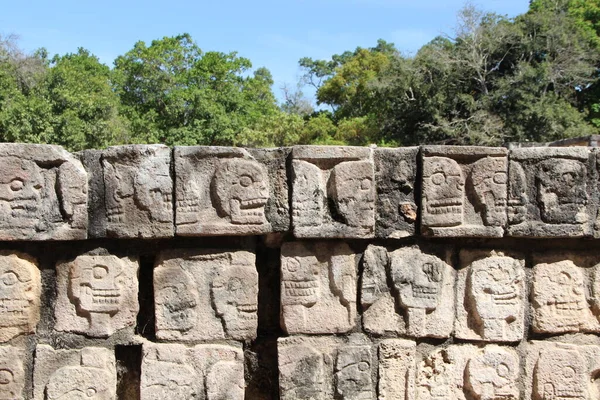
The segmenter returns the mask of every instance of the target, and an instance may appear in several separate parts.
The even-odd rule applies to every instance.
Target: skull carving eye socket
[[[14,381],[13,374],[10,370],[5,369],[1,369],[0,372],[0,385],[5,385],[9,384]]]
[[[105,266],[98,265],[93,267],[93,275],[95,279],[104,279],[108,274],[108,268]]]
[[[431,177],[431,179],[432,183],[436,185],[440,185],[444,183],[446,180],[445,174],[441,172],[437,172],[439,173],[434,173]]]
[[[504,363],[500,363],[497,367],[496,370],[497,375],[500,377],[504,378],[508,377],[510,372],[510,368]]]
[[[493,177],[493,179],[494,183],[499,184],[506,184],[507,182],[507,174],[504,172],[496,172]]]
[[[299,269],[300,265],[299,261],[295,259],[289,259],[286,264],[286,267],[288,271],[293,273],[297,271]]]
[[[358,369],[363,372],[368,370],[369,369],[369,365],[368,363],[363,361],[358,363]]]
[[[5,286],[11,286],[15,285],[18,281],[18,276],[13,272],[5,272],[0,278],[0,279]]]
[[[240,185],[244,187],[249,187],[253,182],[253,178],[247,175],[243,175],[241,176],[240,177]]]
[[[372,183],[370,179],[366,178],[362,180],[360,188],[364,191],[367,191],[371,189]]]
[[[575,370],[571,367],[567,366],[562,371],[562,373],[563,377],[569,380],[573,379],[574,378],[576,374]]]
[[[568,273],[564,272],[560,273],[559,282],[562,285],[566,285],[570,284],[572,279],[570,275]]]
[[[96,389],[94,388],[88,388],[86,391],[86,396],[91,398],[92,397],[97,393]]]
[[[243,284],[242,283],[241,279],[237,278],[233,278],[232,280],[231,278],[228,284],[228,289],[230,292],[234,292],[239,290],[241,289]]]
[[[24,186],[24,181],[19,178],[15,178],[10,182],[9,186],[12,191],[15,192],[22,190]]]
[[[427,279],[431,282],[440,282],[441,280],[441,274],[439,266],[437,266],[431,263],[426,263],[422,265],[422,270],[427,277]]]

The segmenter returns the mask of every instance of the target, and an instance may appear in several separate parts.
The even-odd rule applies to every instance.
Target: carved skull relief
[[[587,204],[586,185],[586,166],[580,161],[555,158],[543,161],[538,166],[538,173],[536,177],[536,184],[540,205],[541,217],[544,222],[553,224],[564,223],[580,223],[584,222],[585,206]]]
[[[409,308],[424,309],[430,311],[436,309],[439,303],[445,265],[441,260],[434,256],[420,253],[415,253],[415,258],[408,260],[404,258],[392,257],[391,266],[393,283],[398,295],[399,303],[405,308]]]
[[[371,352],[368,346],[364,347],[348,347],[339,350],[336,361],[335,370],[336,391],[342,398],[350,400],[372,400],[371,359]]]
[[[306,399],[315,399],[319,400],[324,399],[325,373],[323,355],[308,345],[297,345],[286,347],[280,350],[279,357],[279,365],[281,398],[285,400]]]
[[[22,398],[22,394],[25,376],[25,370],[24,372],[21,350],[11,346],[3,346],[0,350],[0,400],[12,400]]]
[[[527,206],[529,199],[526,192],[527,184],[524,169],[518,162],[511,161],[509,165],[509,176],[510,182],[508,194],[508,219],[510,224],[518,224],[524,222],[527,216]]]
[[[282,292],[281,296],[283,305],[303,305],[307,307],[313,306],[319,299],[321,295],[320,291],[319,270],[320,270],[319,263],[316,257],[303,256],[305,257],[287,257],[282,259]]]
[[[257,274],[255,270],[240,266],[233,265],[218,272],[211,285],[212,299],[214,305],[216,309],[216,313],[224,322],[227,333],[246,336],[255,334],[257,326],[257,309],[258,287],[256,284],[257,278]]]
[[[483,209],[483,216],[484,224],[490,226],[504,226],[507,221],[507,172],[507,161],[506,157],[485,157],[474,163],[470,176],[477,199]]]
[[[333,168],[329,181],[328,186],[329,195],[333,200],[339,214],[347,225],[354,227],[373,227],[375,215],[374,213],[375,195],[374,175],[372,162],[366,161],[349,161],[340,163]]]
[[[170,398],[185,399],[192,399],[198,396],[196,389],[198,378],[196,372],[189,362],[182,348],[177,345],[163,345],[163,347],[158,346],[149,348],[143,360],[142,369],[142,378],[141,399],[146,400],[161,400]]]
[[[589,398],[586,388],[586,376],[585,362],[582,356],[575,350],[563,349],[550,349],[541,351],[538,359],[535,379],[534,396],[534,400],[546,400],[565,399],[584,400]]]
[[[0,177],[0,200],[5,203],[3,213],[1,219],[13,226],[24,227],[31,227],[38,223],[39,213],[39,209],[43,209],[42,204],[43,191],[45,187],[45,181],[40,168],[35,162],[15,157],[0,157],[0,168],[3,172]]]
[[[146,158],[137,170],[134,180],[134,195],[140,208],[148,212],[153,220],[161,222],[171,222],[173,218],[172,203],[172,183],[169,171],[164,169],[164,162],[162,159]]]
[[[168,265],[155,270],[156,311],[157,325],[164,329],[185,332],[193,328],[197,323],[198,289],[191,274],[186,271],[177,265]]]
[[[103,160],[103,164],[106,189],[106,196],[105,200],[106,204],[106,212],[108,223],[114,223],[125,222],[125,202],[130,201],[127,199],[133,199],[133,195],[135,190],[134,182],[136,174],[136,168],[128,165],[116,163],[113,164],[106,160]]]
[[[219,213],[230,218],[231,224],[245,224],[258,225],[267,223],[264,209],[269,197],[269,181],[266,169],[261,163],[239,158],[233,158],[221,162],[218,166],[214,175],[212,185],[216,206]]]
[[[514,352],[494,346],[489,346],[484,349],[484,351],[470,360],[467,367],[467,372],[468,382],[473,392],[482,400],[515,400],[519,398],[519,392],[517,386],[517,381],[519,374],[519,360]]]
[[[425,225],[433,227],[447,227],[461,225],[463,221],[463,208],[465,180],[461,169],[459,165],[456,161],[449,158],[441,157],[425,157],[423,163],[423,191],[424,207],[422,219]]]

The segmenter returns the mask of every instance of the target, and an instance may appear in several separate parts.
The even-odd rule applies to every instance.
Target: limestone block
[[[0,342],[5,342],[19,335],[35,333],[37,324],[40,318],[41,279],[36,260],[24,254],[5,251],[0,251]]]
[[[356,316],[356,268],[355,255],[347,244],[338,242],[289,242],[282,245],[281,252],[281,318],[282,328],[289,334],[305,333],[310,334],[337,333],[348,332],[354,328]]]
[[[414,400],[416,363],[415,357],[416,347],[415,342],[402,339],[388,339],[383,341],[379,344],[378,357],[379,365],[378,400],[395,400],[397,399]]]
[[[539,263],[533,267],[533,277],[531,287],[531,300],[532,328],[535,332],[546,333],[589,332],[600,332],[600,325],[598,319],[600,311],[597,307],[598,290],[597,281],[599,265],[592,269],[579,267],[572,260],[565,260],[549,263]],[[588,299],[586,295],[588,286],[592,286],[593,299]],[[589,283],[592,278],[594,283]]]
[[[159,339],[183,341],[230,339],[246,340],[255,338],[257,327],[258,277],[255,265],[255,254],[245,251],[181,250],[173,250],[160,253],[154,269],[154,285],[156,324],[156,334]]]
[[[186,347],[180,344],[159,344],[145,343],[143,347],[140,400],[178,400],[183,399],[216,400],[226,399],[231,400],[244,399],[245,382],[244,377],[244,362],[242,348],[225,345],[197,345],[193,347]]]
[[[174,235],[172,196],[173,184],[170,172],[170,158],[171,150],[163,145],[128,145],[111,147],[104,151],[101,161],[103,168],[103,174],[105,194],[106,220],[106,233],[108,237],[127,238],[157,238],[170,237]]]
[[[360,297],[363,310],[363,327],[368,332],[380,335],[391,333],[415,337],[434,337],[443,338],[448,337],[452,331],[454,322],[454,283],[456,273],[452,267],[437,257],[423,252],[417,248],[402,248],[388,253],[386,248],[370,245],[364,253]],[[394,286],[389,288],[388,281]]]
[[[323,400],[336,398],[348,400],[373,400],[375,396],[375,354],[371,344],[367,338],[362,335],[352,335],[348,338],[330,337],[295,337],[279,338],[278,343],[278,355],[280,398],[286,400],[306,399]]]
[[[417,172],[417,157],[419,149],[415,147],[407,148],[374,148],[375,179],[377,196],[376,201],[376,215],[375,236],[379,238],[400,238],[414,235],[416,221],[418,217],[418,208],[415,197],[415,187]]]
[[[112,351],[104,348],[92,347],[87,347],[80,350],[54,350],[50,345],[37,345],[35,358],[34,377],[34,400],[81,399],[108,400],[116,400],[116,373],[115,358]]]
[[[174,152],[176,177],[176,229],[178,235],[189,236],[233,235],[252,235],[273,232],[272,222],[280,231],[288,228],[287,184],[285,176],[285,152],[269,151],[254,151],[258,158],[266,163],[261,163],[245,149],[221,147],[197,147],[176,147]]]
[[[11,346],[2,346],[0,349],[0,400],[12,400],[24,398],[23,391],[25,383],[25,374],[23,362],[24,358],[24,351],[19,348]]]
[[[59,146],[9,143],[1,143],[0,148],[0,170],[5,171],[0,178],[0,240],[75,240],[87,238],[88,219],[87,214],[87,175],[82,165],[76,158]]]
[[[111,335],[117,330],[135,326],[137,314],[139,309],[138,300],[138,281],[137,277],[139,266],[137,259],[125,257],[119,258],[113,255],[82,255],[69,262],[61,262],[56,265],[57,277],[57,298],[55,306],[56,330],[80,333],[93,337],[106,337]]]
[[[440,400],[444,399],[465,400],[475,399],[484,400],[515,400],[520,399],[519,381],[520,369],[519,357],[516,351],[510,348],[493,345],[488,345],[482,348],[471,345],[452,345],[445,348],[437,349],[428,355],[419,363],[417,382],[417,400]]]
[[[508,232],[509,236],[528,237],[579,237],[591,235],[592,203],[590,194],[593,189],[591,177],[592,170],[590,166],[591,160],[590,149],[582,147],[558,148],[543,147],[545,148],[522,148],[512,150],[510,154],[508,204],[509,227]]]
[[[525,380],[525,400],[544,400],[567,399],[579,400],[600,398],[600,392],[596,383],[600,366],[600,347],[595,345],[578,345],[545,341],[533,341],[527,345],[524,376]]]
[[[294,235],[298,238],[374,238],[375,222],[375,186],[373,157],[371,148],[349,147],[295,146],[292,151],[292,220]]]
[[[524,331],[525,311],[526,303],[525,262],[522,256],[511,257],[493,251],[477,250],[469,250],[460,252],[460,260],[461,268],[458,272],[457,281],[455,337],[463,339],[504,342],[512,342],[522,340]]]
[[[424,235],[440,237],[502,237],[507,223],[507,150],[503,148],[458,146],[424,146],[422,150],[422,203],[421,230]]]

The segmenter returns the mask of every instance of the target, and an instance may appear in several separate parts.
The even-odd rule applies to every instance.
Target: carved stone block
[[[424,235],[442,237],[502,237],[507,223],[507,150],[503,148],[456,146],[424,146],[422,150],[422,201],[421,230]]]
[[[400,238],[414,235],[416,222],[418,217],[418,208],[415,197],[415,187],[417,172],[417,157],[419,149],[415,147],[408,148],[374,148],[374,155],[376,190],[376,216],[375,235],[379,238]]]
[[[595,345],[577,345],[554,342],[534,341],[528,344],[524,373],[525,381],[525,400],[544,400],[567,399],[572,400],[597,399],[600,395],[597,384],[598,372],[600,368],[600,347]]]
[[[582,147],[560,148],[542,147],[544,148],[522,148],[512,150],[510,154],[508,204],[509,227],[508,232],[509,236],[530,237],[578,237],[591,235],[592,217],[592,203],[590,193],[593,189],[591,175],[592,171],[590,149]]]
[[[283,329],[289,334],[306,333],[310,334],[337,333],[348,332],[354,328],[356,315],[356,268],[355,255],[346,243],[334,242],[309,243],[305,242],[289,242],[283,244],[281,251],[281,321]]]
[[[364,253],[360,295],[363,312],[363,326],[366,331],[379,335],[384,335],[389,333],[406,335],[414,337],[448,337],[452,331],[454,320],[454,283],[456,273],[452,267],[437,257],[423,252],[416,248],[403,248],[390,252],[382,247],[370,245]],[[387,286],[389,281],[393,287]]]
[[[143,348],[140,400],[169,400],[192,399],[217,400],[226,399],[231,400],[244,399],[245,382],[244,377],[244,362],[242,349],[227,345],[197,345],[193,347],[186,347],[180,344],[160,344],[144,343]]]
[[[56,267],[57,275],[57,298],[55,306],[56,330],[80,333],[94,337],[108,337],[117,330],[135,326],[137,314],[139,309],[138,300],[138,282],[137,277],[139,265],[137,259],[129,258],[119,258],[113,255],[82,255],[69,262],[58,263]]]
[[[294,235],[299,238],[374,238],[375,222],[375,199],[376,195],[373,157],[371,148],[346,147],[295,146],[292,152],[292,219]]]
[[[87,214],[87,175],[80,162],[60,146],[28,144],[2,143],[0,147],[0,170],[4,171],[0,177],[0,240],[75,240],[87,238],[88,219]]]
[[[435,350],[424,358],[418,367],[417,388],[417,400],[441,400],[445,399],[464,400],[478,399],[483,400],[520,400],[519,382],[520,370],[519,356],[514,349],[493,345],[488,345],[482,348],[471,345],[452,345],[446,348]]]
[[[25,383],[25,374],[23,362],[24,360],[24,351],[19,348],[11,346],[2,346],[0,349],[0,400],[12,400],[25,398],[23,391]]]
[[[40,318],[41,279],[36,260],[24,254],[5,251],[0,251],[0,342],[5,342],[19,335],[35,333],[37,324]]]
[[[159,339],[185,341],[232,339],[246,340],[255,338],[257,327],[258,277],[255,265],[255,254],[245,251],[178,250],[162,252],[156,263],[154,274],[154,287],[156,322],[156,334]]]
[[[111,147],[103,153],[101,161],[103,168],[103,174],[105,194],[106,220],[106,235],[110,237],[127,238],[157,238],[170,237],[174,235],[173,220],[173,185],[170,169],[170,160],[171,150],[163,145],[130,145],[124,146]]]
[[[287,185],[285,167],[286,151],[253,150],[254,157],[248,150],[236,148],[199,147],[175,147],[176,190],[176,216],[177,234],[187,236],[231,235],[251,235],[268,233],[274,230],[286,230],[289,226],[289,218],[287,200]]]
[[[399,399],[414,400],[415,384],[415,359],[416,347],[415,342],[402,339],[388,339],[383,341],[379,345],[378,353],[379,365],[378,400],[392,400]]]
[[[348,338],[322,337],[294,337],[282,338],[278,340],[278,357],[280,396],[282,400],[310,399],[321,400],[337,398],[349,400],[373,400],[375,393],[375,354],[371,344],[366,337],[359,335],[352,335]]]
[[[80,350],[54,350],[50,345],[37,345],[36,351],[34,373],[34,400],[82,399],[109,400],[116,400],[116,373],[115,358],[113,352],[105,348],[87,347]]]
[[[478,250],[473,251],[462,251],[460,255],[461,268],[458,272],[457,283],[455,337],[463,339],[503,342],[514,342],[523,339],[526,299],[525,262],[523,257],[510,257],[500,253]]]
[[[564,260],[548,263],[539,263],[533,267],[533,277],[531,287],[531,300],[532,328],[535,332],[546,333],[589,332],[600,332],[600,325],[598,318],[600,311],[597,306],[598,298],[598,273],[600,265],[592,269],[580,267],[570,260]],[[588,299],[587,292],[591,285],[593,298]]]

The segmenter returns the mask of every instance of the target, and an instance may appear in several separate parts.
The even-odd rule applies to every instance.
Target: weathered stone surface
[[[258,275],[255,265],[255,254],[245,251],[180,250],[161,253],[156,263],[154,274],[154,284],[156,323],[156,334],[159,339],[184,341],[211,340],[229,338],[242,340],[255,338],[257,327]]]
[[[371,148],[346,147],[295,146],[292,151],[292,220],[294,235],[299,238],[369,238],[374,236],[375,222],[375,186],[373,157]]]
[[[115,358],[112,351],[104,348],[92,347],[87,347],[80,350],[55,350],[47,345],[38,345],[36,349],[34,375],[34,400],[82,399],[105,400],[116,400],[116,373]]]
[[[471,236],[476,237],[502,237],[507,223],[507,150],[503,148],[456,146],[424,146],[422,150],[422,204],[421,229],[423,234],[428,236],[451,237]]]
[[[5,342],[16,336],[24,334],[35,333],[37,324],[40,318],[41,279],[36,260],[24,254],[5,251],[0,251],[0,342]]]
[[[170,237],[174,235],[173,220],[173,209],[172,202],[173,184],[170,172],[170,160],[171,150],[163,145],[128,145],[112,147],[103,152],[102,160],[105,194],[106,220],[106,233],[108,237],[129,238],[155,238]]]
[[[391,400],[400,399],[411,400],[415,399],[415,378],[416,362],[415,357],[416,347],[415,342],[402,339],[388,339],[380,342],[378,351],[379,367],[378,376],[379,380],[378,385],[378,400]]]
[[[468,250],[460,252],[460,260],[461,268],[458,272],[457,281],[456,313],[455,334],[457,338],[488,341],[507,342],[514,342],[523,338],[526,305],[525,262],[523,257],[511,257],[493,251],[477,250]]]
[[[102,162],[103,150],[86,150],[76,153],[87,173],[88,191],[87,207],[88,235],[91,238],[101,238],[106,237],[107,218],[106,217],[105,191]]]
[[[376,201],[376,215],[375,236],[379,238],[400,238],[414,235],[416,222],[418,217],[418,208],[415,196],[415,186],[417,178],[417,157],[419,150],[418,146],[408,148],[374,148],[375,179],[377,196]]]
[[[467,400],[473,399],[488,400],[516,400],[520,398],[518,380],[520,369],[519,357],[515,350],[495,345],[490,345],[480,348],[470,345],[452,345],[446,348],[437,349],[425,357],[418,367],[417,390],[417,400],[440,400],[444,399]]]
[[[591,271],[580,267],[570,260],[564,260],[551,263],[539,263],[533,267],[533,276],[531,288],[531,300],[532,328],[535,332],[548,333],[583,332],[600,332],[600,327],[597,316],[593,313],[600,310],[590,307],[595,301],[588,302],[586,295],[589,280],[588,275]]]
[[[24,351],[19,348],[11,346],[2,346],[0,349],[0,400],[12,400],[24,398],[25,373],[23,364],[24,358]]]
[[[61,262],[56,265],[57,277],[57,298],[54,311],[56,319],[55,329],[59,331],[75,332],[94,337],[104,337],[112,335],[116,330],[134,326],[139,308],[138,301],[138,282],[137,277],[139,265],[137,259],[126,257],[122,258],[112,255],[82,255],[69,262]]]
[[[193,236],[228,235],[251,235],[272,232],[275,226],[278,230],[286,230],[289,225],[287,198],[287,185],[285,169],[286,151],[253,151],[257,158],[244,149],[220,147],[175,147],[176,192],[176,222],[178,235]],[[258,158],[265,163],[259,162]]]
[[[600,369],[600,347],[595,345],[577,345],[554,342],[534,341],[528,344],[524,373],[525,381],[525,400],[544,400],[567,399],[581,400],[599,398],[600,392],[594,381],[597,380],[597,374]]]
[[[370,245],[366,250],[363,259],[363,270],[361,282],[361,303],[363,310],[363,327],[368,332],[380,335],[389,333],[406,335],[416,337],[448,337],[452,331],[454,320],[454,283],[456,274],[452,267],[437,257],[423,252],[417,248],[402,248],[388,253],[385,248]],[[388,282],[392,282],[393,288],[388,287]]]
[[[329,336],[315,337],[297,337],[279,338],[278,343],[278,353],[280,396],[281,400],[312,399],[324,400],[336,398],[350,400],[372,400],[375,396],[375,354],[371,344],[365,336],[356,334],[346,338],[338,338]]]
[[[87,175],[80,162],[60,146],[28,144],[2,143],[0,147],[0,168],[3,172],[0,178],[0,240],[70,240],[85,239],[87,235]]]
[[[347,244],[338,242],[324,242],[318,243],[300,242],[283,243],[281,254],[281,318],[282,328],[289,334],[307,333],[312,334],[337,333],[348,332],[354,328],[356,316],[356,257]]]
[[[508,205],[509,225],[508,232],[509,236],[530,237],[578,237],[591,235],[592,210],[593,206],[590,193],[592,189],[590,149],[581,147],[569,148],[526,148],[516,149],[510,152]]]
[[[241,348],[225,345],[197,345],[189,348],[179,344],[159,344],[145,343],[143,349],[140,400],[166,400],[197,399],[201,400],[244,399],[244,392],[245,388],[243,354]]]

